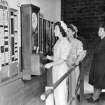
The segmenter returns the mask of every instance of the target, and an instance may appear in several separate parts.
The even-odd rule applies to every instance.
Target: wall
[[[13,8],[18,10],[19,11],[18,14],[18,24],[19,38],[19,42],[21,42],[21,38],[20,37],[21,32],[20,29],[21,31],[20,27],[21,29],[20,25],[21,27],[20,19],[20,10],[19,5],[24,4],[33,4],[39,7],[40,7],[40,14],[46,19],[52,21],[56,21],[61,20],[61,0],[4,0],[8,2],[8,4],[9,8]],[[22,44],[20,43],[19,43],[20,45]]]
[[[41,76],[39,76],[33,77],[31,81],[23,81],[20,79],[18,79],[14,81],[7,84],[2,84],[4,85],[0,86],[0,105],[29,105],[28,103],[32,102],[33,98],[34,99],[36,100],[35,96],[38,96],[39,94],[44,92],[44,89],[45,85],[44,87],[46,80],[45,82],[45,77],[44,77],[45,75]],[[33,105],[36,105],[35,102]],[[33,104],[29,104],[31,105]]]
[[[87,41],[88,40],[90,42],[94,42],[94,41],[97,37],[97,33],[99,25],[102,21],[102,24],[105,20],[104,21],[105,17],[105,1],[103,0],[62,0],[62,7],[61,5],[62,9],[61,8],[62,12],[62,17],[67,23],[71,23],[75,24],[78,28],[79,30],[79,34],[85,37]]]
[[[61,0],[31,0],[33,4],[34,4],[40,7],[42,15],[43,13],[44,15],[44,17],[49,20],[56,20],[54,21],[59,20],[60,20],[60,18],[61,14],[60,16],[61,11],[59,10],[61,10],[60,3]]]
[[[49,20],[54,21],[60,20],[61,14],[61,0],[5,0],[8,2],[9,6],[9,7],[13,8],[17,8],[18,3],[25,4],[29,4],[27,3],[31,4],[30,3],[35,5],[39,7],[40,7],[40,12],[44,17],[44,18]]]

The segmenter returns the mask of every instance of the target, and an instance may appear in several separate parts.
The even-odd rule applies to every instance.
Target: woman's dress
[[[65,61],[67,58],[69,54],[69,52],[71,48],[71,46],[68,40],[66,39],[68,38],[61,38],[63,39],[58,39],[58,41],[56,43],[54,47],[54,60],[55,62],[61,60],[63,60],[63,62],[54,66],[53,65],[52,71],[53,83],[54,83],[62,77],[69,69],[69,68],[66,63]],[[68,79],[64,79],[58,86],[54,91],[54,95],[55,105],[67,105],[67,84],[66,80]]]

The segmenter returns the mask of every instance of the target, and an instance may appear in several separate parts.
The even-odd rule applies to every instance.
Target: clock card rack
[[[14,78],[18,78],[20,72],[19,69],[19,43],[18,39],[19,35],[18,30],[18,11],[16,9],[10,8],[8,7],[8,3],[6,2],[0,2],[0,82],[2,83],[7,82],[13,79]]]

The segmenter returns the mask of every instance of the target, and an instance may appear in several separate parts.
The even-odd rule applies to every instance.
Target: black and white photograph
[[[105,105],[105,0],[0,0],[0,105]]]
[[[40,52],[44,53],[43,52],[43,18],[39,18],[39,48]]]

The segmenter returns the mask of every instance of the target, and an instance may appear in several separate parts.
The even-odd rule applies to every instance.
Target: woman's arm
[[[63,59],[59,59],[59,60],[49,63],[48,62],[45,66],[45,68],[49,68],[48,69],[52,67],[53,66],[61,64],[65,62]]]
[[[47,55],[46,58],[49,60],[54,60],[54,57],[52,56]]]

